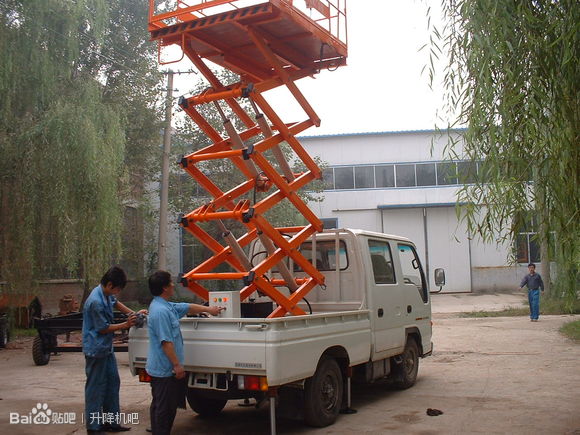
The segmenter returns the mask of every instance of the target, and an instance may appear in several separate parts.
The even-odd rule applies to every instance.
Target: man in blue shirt
[[[202,312],[206,312],[212,315],[217,315],[224,309],[220,307],[208,307],[196,304],[180,303],[175,303],[168,301],[174,294],[174,284],[168,271],[157,271],[150,276],[148,281],[150,292],[154,297],[150,305],[148,319],[149,347],[146,370],[151,377],[152,401],[150,408],[151,428],[153,435],[169,435],[175,418],[177,407],[185,407],[186,375],[183,365],[184,359],[183,340],[179,324],[179,319],[187,314],[198,314]]]
[[[120,415],[119,394],[120,380],[113,348],[113,337],[115,331],[130,328],[135,322],[135,313],[115,298],[125,286],[127,281],[125,273],[120,267],[114,266],[105,273],[101,280],[101,284],[94,288],[85,302],[83,310],[83,327],[82,331],[83,349],[86,361],[85,408],[86,427],[89,434],[98,434],[104,432],[118,432],[130,430],[130,428],[122,426],[116,420]],[[122,323],[114,324],[113,308],[117,308],[121,312],[129,315],[128,320]],[[110,423],[112,416],[115,423]]]
[[[524,286],[528,286],[528,296],[530,308],[530,320],[533,322],[537,322],[539,318],[540,290],[544,293],[544,285],[541,276],[535,272],[535,263],[529,263],[528,268],[529,274],[524,277],[521,281],[519,288],[521,290]]]

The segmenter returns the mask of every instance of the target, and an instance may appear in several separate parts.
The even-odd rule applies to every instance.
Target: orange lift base
[[[310,18],[296,7],[297,0],[275,0],[240,8],[238,0],[179,0],[177,10],[155,14],[155,0],[150,0],[150,30],[152,39],[158,41],[160,47],[177,44],[208,81],[210,87],[201,94],[180,99],[179,105],[214,143],[182,158],[180,164],[208,193],[212,200],[181,218],[180,224],[214,254],[210,258],[183,275],[182,284],[204,299],[208,300],[208,291],[200,282],[208,280],[241,280],[240,299],[245,300],[256,292],[269,297],[278,306],[268,317],[306,314],[297,304],[317,285],[324,285],[324,276],[299,251],[300,245],[314,233],[322,231],[322,223],[296,193],[312,180],[321,178],[321,171],[295,136],[320,121],[316,113],[294,83],[298,79],[315,74],[324,68],[335,68],[346,64],[347,48],[345,34],[340,39],[340,24],[346,29],[345,0],[309,0],[305,2],[319,18]],[[262,93],[280,86],[285,86],[305,112],[307,120],[296,123],[285,123],[268,103]],[[202,170],[204,161],[227,159],[245,176],[245,181],[225,192],[219,187],[219,182]],[[305,227],[274,228],[263,215],[282,201],[290,201],[309,223]],[[204,61],[208,60],[240,75],[240,82],[224,87]],[[203,104],[214,104],[221,117],[226,135],[209,123],[196,108]],[[301,160],[306,170],[300,173],[293,173],[280,148],[283,142],[288,144],[297,160]],[[265,258],[254,265],[244,249],[258,239],[265,251]],[[214,222],[222,233],[222,244],[201,228],[198,222]],[[232,220],[240,222],[246,229],[246,233],[236,238],[228,229],[227,223]],[[228,106],[244,127],[239,132],[223,110],[223,103]],[[289,258],[305,272],[305,277],[296,278],[287,266]],[[224,263],[229,265],[231,272],[213,272]],[[269,192],[256,203],[256,192]],[[266,156],[267,150],[276,158],[271,161]],[[280,287],[287,287],[290,291],[282,292]],[[240,99],[247,99],[246,104],[240,104]]]

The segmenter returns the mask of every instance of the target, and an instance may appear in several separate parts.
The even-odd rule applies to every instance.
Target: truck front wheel
[[[343,384],[342,373],[335,359],[329,358],[323,358],[319,363],[316,371],[313,377],[306,380],[305,387],[305,408],[304,413],[305,421],[308,425],[316,427],[324,427],[334,423],[341,407],[343,392]]]
[[[398,364],[395,360],[392,371],[394,380],[394,386],[399,389],[405,389],[409,388],[415,384],[417,378],[419,362],[418,354],[419,354],[417,343],[413,338],[408,338],[403,354],[400,355],[401,360]]]
[[[188,403],[192,410],[198,414],[202,417],[214,417],[220,414],[228,401],[225,399],[219,399],[203,397],[198,393],[194,389],[188,388],[187,393],[187,399]]]

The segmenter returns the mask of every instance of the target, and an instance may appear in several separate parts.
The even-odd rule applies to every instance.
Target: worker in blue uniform
[[[153,435],[169,435],[176,415],[177,407],[185,407],[186,375],[184,367],[184,357],[183,340],[178,319],[188,314],[198,314],[204,312],[216,316],[225,308],[214,306],[210,307],[189,303],[175,303],[170,301],[174,293],[174,284],[168,271],[157,271],[149,277],[149,290],[154,297],[149,308],[148,326],[149,338],[149,350],[147,359],[146,370],[151,377],[152,401],[150,408],[151,426]]]
[[[94,288],[84,304],[82,338],[86,364],[85,405],[85,419],[88,434],[99,434],[105,432],[123,432],[131,429],[120,424],[120,411],[119,396],[120,380],[113,348],[114,331],[128,329],[135,323],[136,315],[133,311],[117,300],[119,294],[126,285],[127,279],[125,272],[119,266],[114,266],[104,274],[99,285]],[[114,308],[128,315],[127,321],[120,323],[114,323]],[[140,310],[146,314],[148,310]]]

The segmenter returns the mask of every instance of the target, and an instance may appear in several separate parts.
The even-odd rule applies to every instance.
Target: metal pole
[[[269,399],[270,409],[270,435],[276,435],[276,397],[275,395],[271,395]]]
[[[159,225],[158,250],[158,269],[162,270],[166,270],[167,266],[167,254],[166,250],[167,238],[168,191],[169,177],[169,158],[171,142],[171,128],[173,85],[173,71],[169,70],[167,73],[167,96],[166,105],[165,124],[163,142],[162,166],[160,192]]]

